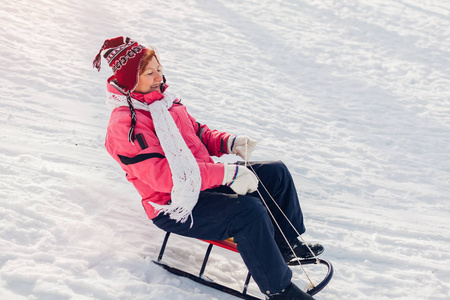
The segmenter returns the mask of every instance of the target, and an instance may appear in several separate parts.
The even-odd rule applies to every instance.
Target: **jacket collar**
[[[134,92],[131,93],[131,97],[141,102],[143,102],[147,104],[150,104],[163,98],[164,98],[164,95],[158,91],[153,91],[145,94]]]
[[[164,95],[158,91],[153,91],[145,94],[134,92],[131,93],[131,97],[134,99],[147,104],[150,104],[163,98],[164,98]],[[114,81],[116,80],[112,80],[107,82],[107,90],[108,92],[120,95],[126,95],[126,92]],[[163,93],[168,87],[168,84],[164,84],[164,89]]]

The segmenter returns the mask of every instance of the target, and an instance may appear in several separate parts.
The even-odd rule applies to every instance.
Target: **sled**
[[[255,300],[260,300],[262,299],[248,293],[248,288],[251,278],[250,272],[248,272],[242,291],[239,291],[217,283],[205,277],[204,274],[210,254],[214,245],[231,251],[238,252],[236,243],[233,242],[232,239],[222,241],[202,240],[209,244],[203,259],[203,262],[198,275],[192,274],[174,267],[172,267],[162,261],[163,256],[171,233],[167,232],[163,241],[157,260],[153,260],[153,262],[168,271],[176,275],[188,278],[196,282],[235,296],[242,299]],[[307,294],[314,295],[321,291],[330,281],[333,275],[333,266],[329,261],[319,258],[312,258],[310,259],[303,259],[289,263],[287,264],[291,266],[299,265],[322,264],[327,267],[327,273],[320,283],[307,290]]]

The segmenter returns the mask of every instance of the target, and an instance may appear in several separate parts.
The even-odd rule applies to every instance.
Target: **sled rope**
[[[292,247],[289,243],[287,238],[275,218],[271,211],[266,202],[262,196],[261,192],[257,189],[258,194],[260,197],[271,217],[279,230],[294,256],[297,261],[300,261]],[[316,287],[312,281],[301,263],[299,263],[300,266],[303,272],[307,278],[312,287]],[[258,180],[264,188],[265,188],[263,184],[257,175],[255,174],[257,176]],[[254,172],[253,168],[250,165],[250,167],[253,171]],[[269,196],[273,199],[270,195],[269,193]],[[311,251],[311,249],[307,248]]]
[[[245,168],[248,165],[255,175],[258,181],[264,189],[270,198],[290,225],[294,230],[298,236],[307,247],[313,256],[313,257],[317,259],[314,253],[308,245],[301,236],[297,230],[276,202],[256,173],[252,166],[247,164],[248,160],[247,144],[248,144],[246,139],[245,146],[246,158],[244,163]],[[294,256],[296,261],[298,261],[301,268],[303,272],[307,278],[312,287],[315,287],[314,283],[313,283],[300,261],[280,226],[274,216],[258,188],[257,190],[258,194],[270,215],[274,222],[277,227],[281,233],[286,243]]]
[[[249,166],[266,192],[268,194],[272,201],[293,229],[301,240],[307,247],[310,252],[313,256],[315,258],[317,257],[305,241],[301,235],[294,226],[277,203],[273,198],[265,186],[257,175],[255,171],[251,165],[249,165]],[[246,140],[245,147],[246,155],[247,157],[247,142]],[[245,160],[244,163],[245,167],[247,167],[248,160]],[[290,246],[287,239],[285,238],[288,245],[291,249],[293,251],[293,250]],[[280,231],[283,235],[284,238],[284,233],[280,230]],[[260,193],[258,192],[259,194],[261,198],[262,198]],[[293,252],[294,256],[295,256],[295,253]],[[265,202],[263,198],[262,200]],[[275,218],[274,221],[276,222]],[[246,139],[248,138],[247,136]]]
[[[251,165],[249,165],[252,170],[255,174],[259,182],[262,186],[273,202],[290,225],[294,230],[303,243],[305,244],[310,252],[313,256],[315,259],[316,257],[316,255],[314,253],[294,226],[288,218],[284,213],[277,203],[273,198],[257,175],[255,171]],[[294,250],[290,247],[290,246],[286,238],[285,239],[292,251]],[[282,231],[282,233],[284,237],[284,233]],[[295,255],[294,251],[293,254]],[[260,196],[261,198],[261,193]]]
[[[295,257],[296,260],[300,260],[299,259],[295,253],[295,252],[292,247],[289,243],[284,233],[280,227],[278,223],[275,219],[265,200],[263,198],[259,190],[257,190],[257,191],[265,206],[277,227],[280,231],[284,239],[288,245],[290,249]],[[306,271],[301,263],[299,264],[303,272],[307,278],[310,283],[312,287],[315,287],[314,283],[311,280]],[[260,182],[262,185],[261,181]]]

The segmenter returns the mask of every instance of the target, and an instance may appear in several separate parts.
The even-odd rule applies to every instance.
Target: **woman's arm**
[[[225,154],[228,154],[228,150],[227,146],[228,140],[231,134],[210,129],[207,125],[198,123],[193,117],[189,115],[191,122],[194,127],[194,129],[201,141],[205,146],[211,156],[215,156],[219,157]]]

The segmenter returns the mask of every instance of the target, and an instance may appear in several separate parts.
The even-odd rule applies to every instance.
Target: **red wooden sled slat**
[[[236,242],[235,244],[232,240],[233,239],[229,239],[221,241],[217,240],[201,240],[211,244],[216,245],[218,246],[238,253]]]

